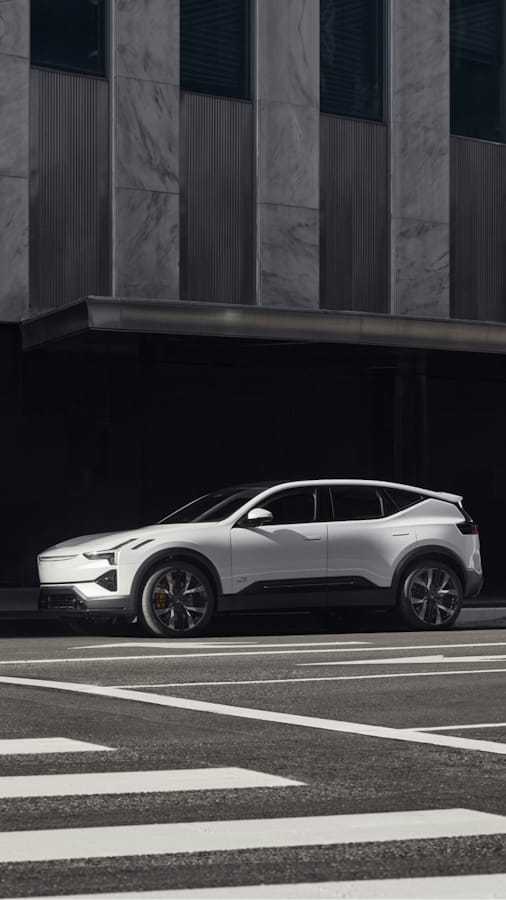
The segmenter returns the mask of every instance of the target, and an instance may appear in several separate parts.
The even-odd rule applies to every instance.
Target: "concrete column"
[[[29,257],[28,252],[29,206],[29,63],[30,44],[29,23],[29,0],[3,0],[0,6],[0,321],[19,321],[29,308]]]
[[[179,0],[113,0],[112,34],[113,46],[113,160],[112,169],[113,203],[113,295],[130,296],[163,299],[178,299],[179,293]]]
[[[255,92],[257,179],[257,303],[267,306],[292,307],[319,307],[319,0],[255,0]]]
[[[449,317],[449,188],[450,184],[449,103],[449,59],[450,53],[449,0],[390,0],[390,70],[391,182],[391,313],[401,315]]]

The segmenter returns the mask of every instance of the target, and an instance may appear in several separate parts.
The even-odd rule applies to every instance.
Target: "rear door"
[[[277,492],[261,502],[261,506],[273,514],[272,524],[252,527],[244,520],[236,524],[231,531],[232,581],[233,591],[241,602],[237,605],[243,608],[274,608],[303,607],[326,604],[327,528],[327,523],[319,521],[320,515],[318,498],[319,492],[317,487],[301,487]]]
[[[372,485],[329,485],[334,520],[328,525],[328,562],[329,606],[348,605],[388,604],[395,601],[389,593],[394,572],[399,560],[405,555],[406,548],[416,542],[416,535],[409,521],[409,517],[399,513],[389,497],[379,488]]]

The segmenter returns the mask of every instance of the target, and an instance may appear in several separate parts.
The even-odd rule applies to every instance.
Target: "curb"
[[[489,606],[491,607],[464,607],[455,623],[454,628],[478,628],[482,627],[489,628],[506,628],[506,606],[498,607]]]

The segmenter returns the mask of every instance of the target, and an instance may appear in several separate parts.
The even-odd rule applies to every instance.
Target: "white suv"
[[[204,632],[215,612],[334,607],[397,607],[403,621],[412,628],[439,629],[454,624],[465,598],[479,594],[483,580],[477,526],[463,508],[460,496],[385,481],[325,480],[235,486],[206,495],[173,512],[157,524],[122,533],[110,533],[77,538],[52,547],[38,557],[41,588],[39,608],[92,619],[99,615],[138,618],[151,634],[185,638]]]

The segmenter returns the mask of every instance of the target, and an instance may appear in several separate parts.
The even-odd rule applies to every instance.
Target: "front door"
[[[326,604],[327,524],[316,521],[318,493],[315,487],[292,489],[278,492],[261,503],[261,507],[273,513],[273,522],[267,525],[252,527],[243,522],[238,523],[231,532],[232,582],[237,601],[237,608],[280,608],[322,606]]]

